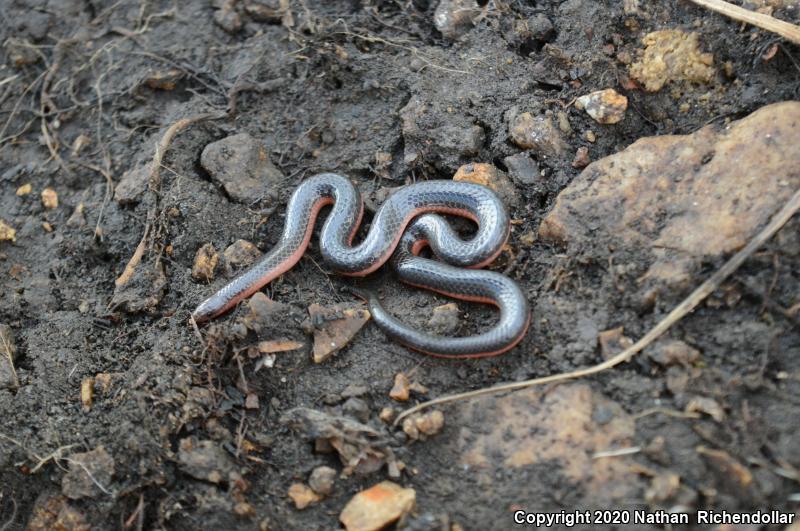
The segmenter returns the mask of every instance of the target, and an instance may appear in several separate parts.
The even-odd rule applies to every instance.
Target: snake
[[[510,349],[524,337],[529,323],[529,309],[524,295],[512,280],[498,273],[479,269],[495,260],[509,237],[510,220],[501,200],[487,186],[466,182],[439,180],[418,182],[398,188],[378,209],[363,240],[354,245],[353,241],[363,218],[364,206],[359,189],[346,177],[333,173],[322,173],[306,179],[295,190],[288,201],[283,231],[275,246],[253,265],[202,302],[191,315],[198,325],[220,316],[293,267],[300,259],[309,245],[316,220],[323,207],[332,206],[320,232],[319,245],[323,261],[336,272],[345,276],[362,277],[372,273],[390,260],[402,281],[461,299],[494,304],[500,309],[501,317],[496,325],[484,333],[467,337],[442,336],[417,331],[395,318],[384,309],[374,293],[353,289],[366,299],[374,322],[390,337],[413,349],[436,356],[462,358],[497,355]],[[472,238],[464,239],[441,217],[435,214],[450,214],[470,219],[478,225]],[[418,255],[427,246],[441,262]]]

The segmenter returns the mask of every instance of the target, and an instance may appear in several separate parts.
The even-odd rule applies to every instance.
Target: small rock
[[[121,204],[131,204],[137,202],[140,195],[148,188],[151,164],[141,164],[125,172],[121,178],[115,189],[115,200]]]
[[[2,220],[0,220],[0,241],[7,241],[16,242],[16,230]]]
[[[409,390],[410,383],[408,378],[404,373],[400,372],[395,375],[394,384],[389,394],[389,397],[397,401],[407,401],[410,396],[410,388]]]
[[[596,135],[592,130],[588,130],[583,134],[584,139],[593,144],[596,140]]]
[[[618,354],[633,344],[632,340],[623,335],[624,327],[618,327],[616,328],[600,332],[597,337],[601,348],[601,353],[604,359],[606,360]]]
[[[0,324],[0,389],[14,389],[18,387],[19,383],[14,364],[16,358],[17,350],[14,335],[11,327],[5,324]]]
[[[355,495],[345,506],[340,515],[340,520],[348,531],[379,531],[409,513],[415,508],[416,500],[416,492],[410,488],[404,488],[390,481],[384,481]]]
[[[587,114],[600,124],[614,124],[619,122],[624,118],[628,103],[627,97],[620,94],[612,88],[608,88],[579,97],[575,102],[576,108],[585,110]]]
[[[252,265],[260,258],[262,254],[255,245],[243,239],[239,239],[225,249],[223,253],[225,268],[228,275],[233,275],[239,270],[243,269]]]
[[[658,91],[667,83],[671,81],[686,81],[694,83],[708,83],[713,79],[715,72],[713,65],[713,54],[700,52],[699,37],[698,33],[687,33],[680,30],[669,29],[652,32],[646,35],[642,39],[645,49],[638,61],[631,65],[630,71],[631,76],[643,84],[647,91]]]
[[[359,397],[364,395],[369,392],[369,388],[366,386],[358,384],[349,384],[340,394],[341,397],[345,399],[353,397]]]
[[[241,30],[243,24],[240,16],[234,9],[236,0],[227,0],[219,10],[215,11],[214,16],[214,22],[224,30],[230,34],[234,34]]]
[[[240,517],[247,518],[253,518],[256,514],[255,508],[250,504],[246,502],[237,502],[233,509],[234,514]]]
[[[388,424],[392,422],[396,414],[395,409],[390,407],[383,407],[379,414],[379,419],[383,422]]]
[[[54,209],[58,207],[58,196],[55,190],[49,187],[44,189],[41,193],[41,199],[43,206],[47,209]]]
[[[178,463],[181,470],[197,479],[210,482],[216,484],[236,478],[238,474],[229,453],[222,449],[216,442],[209,440],[198,441],[190,437],[181,440],[179,444]]]
[[[280,7],[280,3],[277,1],[271,1],[269,6],[261,3],[250,2],[245,5],[245,12],[255,21],[275,24],[281,22],[284,12]]]
[[[434,24],[444,37],[451,39],[456,39],[465,33],[473,26],[475,18],[480,14],[481,10],[479,6],[475,0],[442,0],[437,7],[434,13]]]
[[[573,168],[583,168],[587,166],[591,161],[589,157],[589,152],[588,147],[582,146],[577,149],[574,159],[571,164]]]
[[[321,363],[337,352],[349,343],[355,335],[371,317],[368,310],[361,308],[354,308],[341,304],[330,307],[324,307],[315,303],[309,306],[308,310],[314,333],[313,359],[315,363]]]
[[[455,303],[448,303],[434,308],[432,317],[428,320],[428,326],[436,333],[440,335],[454,335],[458,330],[460,326],[459,309]]]
[[[342,407],[343,414],[354,418],[365,424],[369,419],[370,411],[368,404],[362,399],[353,397],[346,400]]]
[[[512,118],[509,127],[509,133],[513,142],[523,149],[529,149],[542,156],[553,157],[559,156],[566,150],[566,144],[559,129],[554,125],[550,117],[541,115],[534,116],[526,111]]]
[[[485,133],[483,128],[478,125],[468,125],[462,126],[450,124],[431,130],[430,136],[437,148],[444,152],[452,152],[455,156],[468,157],[477,155],[485,140]]]
[[[519,19],[514,21],[511,26],[511,31],[506,33],[506,38],[512,46],[518,49],[521,54],[528,55],[541,49],[545,44],[553,39],[555,35],[554,26],[548,17],[542,13],[540,13],[525,19]]]
[[[288,305],[269,299],[264,293],[259,291],[253,294],[247,302],[249,311],[245,316],[242,323],[249,329],[253,331],[258,332],[270,325],[273,321],[277,320],[280,315],[289,313],[289,309]],[[269,346],[265,344],[265,349]]]
[[[32,192],[32,186],[29,182],[17,188],[19,189],[16,190],[16,195],[20,197],[26,196]]]
[[[668,500],[676,495],[680,487],[680,475],[672,473],[663,473],[652,478],[650,486],[645,493],[645,499],[650,506],[662,506]]]
[[[245,401],[245,408],[251,410],[255,410],[260,408],[258,396],[254,393],[247,393]]]
[[[214,277],[214,272],[217,266],[219,259],[219,255],[211,243],[206,243],[197,250],[195,257],[191,274],[195,280],[204,281],[211,281]]]
[[[442,411],[434,410],[427,413],[414,415],[403,420],[403,430],[411,440],[424,440],[428,437],[437,434],[442,428],[444,424],[444,416]]]
[[[508,169],[510,177],[518,183],[522,185],[531,185],[540,182],[540,169],[537,162],[530,157],[528,153],[524,152],[504,158],[503,162]]]
[[[321,500],[321,497],[308,486],[302,483],[294,483],[289,487],[288,495],[292,500],[298,510],[302,510],[311,505]]]
[[[201,163],[213,180],[221,184],[229,196],[235,201],[250,204],[268,195],[270,191],[283,182],[284,176],[270,161],[265,147],[258,140],[245,133],[230,136],[206,146],[201,155]]]
[[[319,466],[313,470],[309,478],[309,486],[317,493],[324,496],[328,495],[332,492],[337,473],[335,469],[327,466]]]
[[[660,340],[645,351],[650,359],[662,366],[680,365],[686,367],[690,366],[700,358],[700,352],[684,342],[679,340]]]
[[[109,487],[114,471],[114,461],[102,445],[89,452],[72,454],[68,459],[69,469],[62,479],[62,493],[70,499],[92,498],[102,493],[110,495]]]
[[[184,71],[177,69],[170,69],[166,70],[152,71],[144,81],[145,84],[152,89],[170,91],[175,89],[178,83],[185,75]]]
[[[75,208],[73,212],[66,222],[67,226],[73,228],[78,228],[83,227],[86,223],[84,212],[85,208],[84,203],[80,202]]]
[[[691,399],[685,408],[686,412],[699,412],[704,413],[712,417],[717,422],[723,422],[725,419],[725,413],[721,405],[715,400],[711,398],[698,396]]]
[[[503,203],[509,206],[516,206],[519,202],[519,196],[516,189],[510,181],[507,175],[492,164],[484,163],[470,163],[460,167],[454,176],[452,181],[463,182],[469,182],[486,186],[493,190],[499,196]]]
[[[688,385],[690,376],[685,370],[677,367],[670,367],[667,371],[665,377],[666,388],[674,395],[677,396],[682,395],[685,391]]]

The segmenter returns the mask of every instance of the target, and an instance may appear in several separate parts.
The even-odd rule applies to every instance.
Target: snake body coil
[[[368,297],[375,322],[390,335],[411,347],[431,354],[452,357],[474,357],[498,354],[510,348],[524,336],[528,321],[528,307],[524,297],[512,281],[496,273],[461,269],[481,267],[496,258],[507,238],[509,229],[508,215],[498,197],[487,188],[476,184],[448,181],[427,181],[403,187],[390,196],[375,214],[370,229],[362,242],[352,246],[352,241],[361,221],[363,205],[359,192],[347,178],[327,172],[308,179],[297,188],[289,200],[283,232],[277,244],[254,265],[199,305],[192,315],[195,321],[200,323],[221,315],[294,266],[307,248],[318,212],[326,205],[333,205],[321,231],[320,248],[324,261],[339,273],[352,276],[364,276],[377,269],[389,259],[403,236],[403,243],[393,261],[401,279],[409,283],[468,300],[495,303],[501,310],[501,322],[486,333],[466,338],[450,338],[415,332],[386,313],[373,296]],[[405,231],[414,218],[428,212],[452,214],[472,219],[478,224],[478,230],[470,240],[462,240],[439,215],[419,216],[404,237]],[[435,255],[450,265],[414,256],[424,245],[429,245]]]

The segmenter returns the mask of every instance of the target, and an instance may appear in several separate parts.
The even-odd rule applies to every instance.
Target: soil
[[[371,426],[382,433],[405,468],[397,482],[416,490],[417,510],[406,522],[409,529],[507,529],[515,508],[544,511],[602,508],[657,508],[653,477],[679,476],[682,490],[665,505],[702,509],[797,511],[800,486],[800,334],[796,312],[778,311],[798,304],[800,257],[797,221],[791,222],[710,299],[672,331],[703,355],[688,378],[643,357],[585,381],[604,411],[634,416],[653,407],[682,412],[697,388],[716,403],[724,415],[646,415],[624,432],[639,472],[626,475],[624,490],[613,473],[583,483],[559,464],[558,452],[532,465],[499,467],[480,481],[462,462],[464,430],[492,429],[493,417],[464,409],[444,409],[445,427],[438,435],[412,443],[377,419],[382,407],[403,407],[388,397],[397,372],[405,372],[429,390],[421,399],[570,370],[599,361],[598,332],[623,325],[627,337],[639,338],[690,290],[663,295],[655,306],[636,306],[624,293],[635,289],[635,280],[616,280],[605,263],[532,237],[560,191],[581,172],[570,164],[581,146],[597,161],[646,136],[690,133],[707,124],[736,119],[770,103],[800,99],[800,48],[682,1],[650,2],[523,1],[481,3],[480,16],[454,40],[434,26],[435,1],[281,1],[277,16],[257,15],[252,2],[163,1],[0,0],[0,218],[17,230],[15,241],[0,242],[0,323],[10,326],[15,338],[18,385],[0,389],[0,529],[40,528],[47,502],[66,494],[71,512],[61,512],[61,528],[230,529],[332,529],[343,507],[357,492],[387,478],[387,470],[338,478],[331,494],[301,511],[286,494],[320,465],[343,469],[336,455],[314,452],[314,445],[279,419],[293,407],[336,408],[347,400],[341,393],[354,382],[365,386]],[[235,327],[245,308],[202,330],[202,341],[187,323],[190,311],[226,279],[221,272],[211,284],[191,279],[196,251],[209,242],[219,251],[241,238],[267,251],[279,237],[286,199],[306,176],[333,170],[353,178],[373,206],[392,188],[415,180],[451,178],[461,164],[484,161],[508,171],[503,159],[523,151],[508,139],[508,116],[520,112],[566,114],[565,152],[535,157],[541,174],[533,185],[517,182],[510,250],[495,267],[519,281],[533,308],[532,330],[516,348],[497,358],[462,361],[435,360],[393,343],[369,322],[344,350],[315,365],[308,349],[278,353],[273,367],[260,367],[244,353],[255,339]],[[699,33],[702,50],[714,55],[715,74],[708,83],[679,83],[648,93],[629,80],[624,51],[635,59],[643,34],[667,28]],[[248,204],[232,199],[202,166],[201,155],[208,144],[242,132],[259,140],[284,178]],[[340,287],[352,282],[325,271],[314,240],[306,258],[265,291],[287,310],[273,339],[303,340],[308,306],[358,302]],[[386,267],[360,284],[379,289],[387,307],[415,326],[426,327],[434,308],[450,301],[400,284]],[[160,181],[128,203],[115,200],[111,188],[125,173],[151,161],[165,130],[180,119],[209,116],[178,131],[164,155]],[[135,294],[153,296],[151,305],[111,304],[119,278],[149,225],[151,229],[143,268],[158,260],[166,280],[136,278]],[[569,103],[582,94],[612,86],[629,98],[624,121],[602,126]],[[114,465],[99,486],[74,487],[77,454],[98,451]],[[226,477],[205,477],[183,457],[192,441],[211,441],[224,451],[209,468]],[[462,333],[473,333],[494,321],[492,309],[459,302]],[[545,18],[553,25],[540,33],[525,33],[514,23]],[[774,15],[797,23],[798,6],[776,2]],[[57,191],[58,207],[44,208],[40,194],[47,186]],[[81,401],[81,385],[95,377],[93,402]],[[596,410],[583,436],[604,425]],[[721,264],[719,260],[697,273],[697,285]],[[584,386],[562,398],[588,396]],[[586,140],[587,129],[598,133],[595,143]]]

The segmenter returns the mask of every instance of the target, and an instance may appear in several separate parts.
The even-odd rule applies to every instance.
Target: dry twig
[[[777,19],[769,15],[751,11],[722,0],[689,0],[698,5],[719,13],[741,22],[750,24],[765,30],[775,33],[788,40],[796,44],[800,44],[800,28],[796,25]]]
[[[475,397],[522,389],[544,384],[584,377],[601,372],[628,361],[665,332],[681,319],[693,310],[727,278],[754,252],[778,231],[800,208],[800,190],[797,190],[780,211],[775,215],[767,226],[760,232],[743,248],[732,257],[719,269],[688,296],[663,319],[634,344],[615,356],[599,364],[573,371],[518,382],[502,384],[497,386],[441,397],[418,405],[402,412],[394,422],[395,426],[405,418],[423,409],[452,402],[470,399]]]

